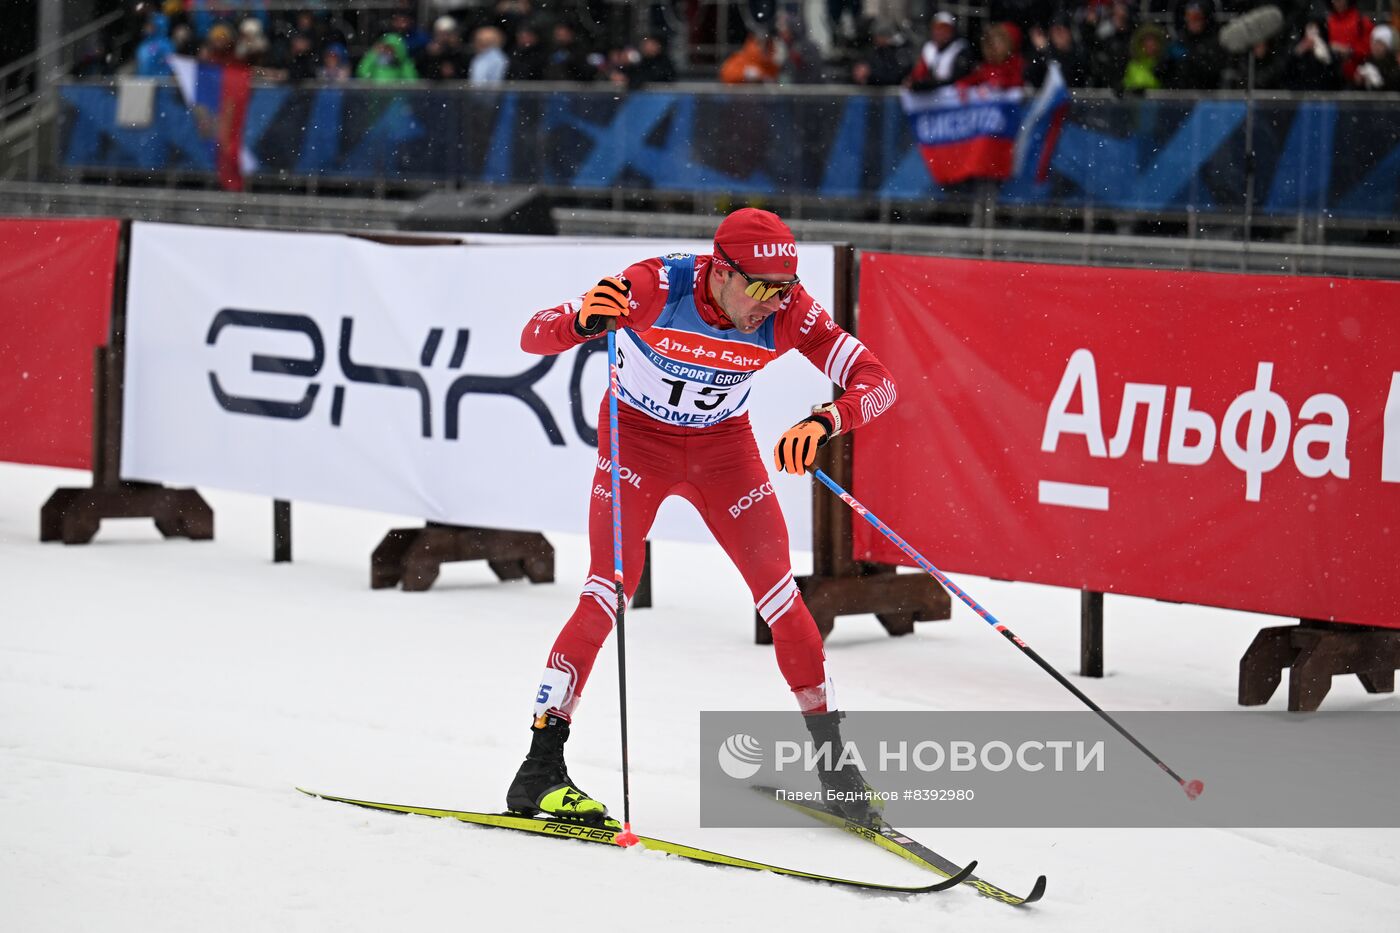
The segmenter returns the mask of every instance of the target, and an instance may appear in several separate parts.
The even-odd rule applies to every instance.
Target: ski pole
[[[630,826],[630,797],[624,619],[626,604],[622,551],[621,484],[618,431],[618,392],[616,330],[616,317],[608,319],[607,334],[609,372],[609,420],[611,468],[614,575],[616,599],[616,633],[618,660],[623,796],[623,830],[615,836],[615,842],[622,846],[633,846],[639,841]]]
[[[1135,737],[969,595],[820,469],[816,469],[815,476],[841,499],[947,589],[959,597],[963,602],[1123,736],[1181,786],[1189,799],[1196,799],[1203,790],[1203,782],[1195,779],[1187,781],[1154,754]]]

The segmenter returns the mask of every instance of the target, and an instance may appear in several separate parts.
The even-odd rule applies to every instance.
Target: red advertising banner
[[[900,399],[890,412],[855,435],[855,496],[943,570],[1301,617],[1400,627],[1400,283],[1294,277],[1148,271],[937,259],[865,253],[860,264],[860,337],[895,374]],[[863,521],[854,523],[856,559],[907,564],[902,554]]]
[[[54,220],[0,219],[0,460],[85,469],[91,467],[93,349],[107,341],[120,225],[116,220]]]

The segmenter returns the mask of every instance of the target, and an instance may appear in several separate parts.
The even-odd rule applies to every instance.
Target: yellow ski
[[[616,821],[594,824],[512,814],[452,810],[375,802],[343,797],[297,788],[300,792],[317,798],[376,810],[458,820],[467,823],[580,841],[613,845],[621,827]],[[948,890],[968,878],[976,865],[975,861],[951,874],[947,879],[928,886],[900,886],[848,879],[759,862],[648,836],[638,836],[638,842],[643,848],[698,862],[768,872],[784,876],[876,893],[911,895]]]
[[[912,839],[882,820],[874,827],[858,823],[826,809],[787,799],[778,793],[776,788],[754,784],[753,790],[809,817],[840,829],[874,844],[919,866],[945,877],[956,876],[984,896],[1012,906],[1026,906],[1043,898],[1047,883],[1046,875],[1038,876],[1029,894],[1022,896],[1016,895],[973,875],[933,850]]]

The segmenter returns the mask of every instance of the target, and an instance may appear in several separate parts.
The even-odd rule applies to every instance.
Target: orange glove
[[[786,431],[777,443],[774,452],[775,465],[779,470],[795,475],[803,475],[812,465],[818,448],[826,444],[831,435],[831,426],[825,418],[814,415],[805,419]]]
[[[575,324],[576,331],[582,336],[591,337],[596,336],[605,330],[610,319],[615,320],[630,313],[630,281],[621,277],[606,277],[585,294]]]

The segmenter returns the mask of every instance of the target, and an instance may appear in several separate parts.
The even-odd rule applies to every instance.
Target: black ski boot
[[[570,729],[569,722],[555,715],[548,715],[532,727],[532,745],[507,792],[507,809],[530,817],[539,814],[549,817],[602,825],[607,817],[607,807],[577,787],[567,773],[563,751]]]
[[[835,711],[825,713],[804,715],[804,720],[815,746],[819,749],[826,744],[831,750],[829,761],[831,767],[820,769],[818,775],[824,794],[824,805],[829,811],[850,821],[873,827],[881,821],[882,801],[874,797],[874,791],[866,782],[863,774],[854,763],[848,762],[839,768],[835,767],[840,758],[843,745],[839,723],[845,714]]]

